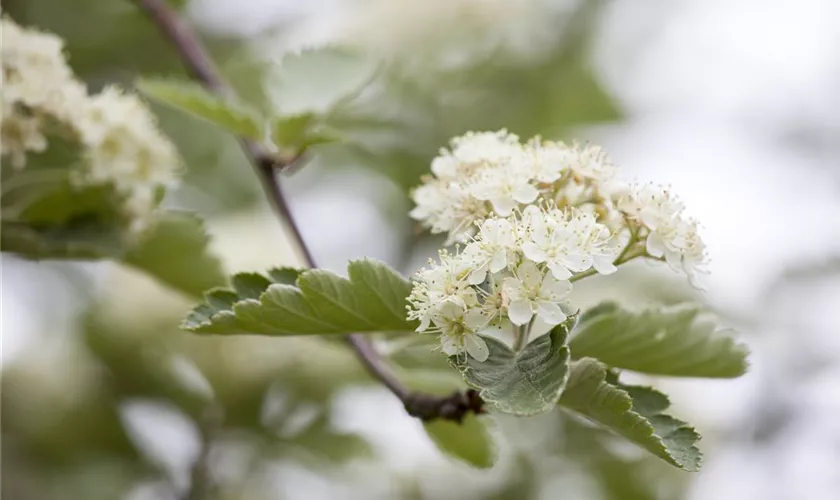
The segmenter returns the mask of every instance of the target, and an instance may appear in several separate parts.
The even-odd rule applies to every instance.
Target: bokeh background
[[[333,109],[329,122],[344,133],[347,143],[316,148],[302,167],[282,179],[306,239],[321,265],[342,273],[348,259],[370,255],[411,273],[442,243],[417,231],[408,217],[408,192],[449,137],[471,130],[506,128],[522,136],[589,139],[604,144],[629,176],[672,185],[702,222],[713,262],[708,292],[699,294],[665,270],[641,265],[581,283],[573,300],[582,306],[610,297],[632,305],[702,300],[739,331],[753,351],[750,372],[738,380],[643,379],[672,393],[676,412],[704,433],[705,469],[696,474],[680,472],[609,435],[549,414],[532,419],[499,419],[500,461],[491,472],[477,471],[443,457],[395,398],[372,382],[342,345],[313,339],[202,338],[177,330],[178,321],[194,300],[133,271],[108,263],[28,262],[7,254],[2,257],[2,497],[12,500],[84,500],[202,498],[215,499],[566,499],[817,500],[840,497],[840,141],[840,3],[835,0],[310,0],[173,0],[203,36],[226,77],[246,100],[284,112]],[[300,264],[234,140],[213,127],[169,109],[155,107],[165,131],[175,140],[189,168],[182,186],[165,203],[197,211],[207,219],[213,248],[230,272]],[[3,0],[2,10],[20,22],[55,32],[66,39],[71,65],[94,88],[143,76],[184,76],[176,58],[142,14],[127,0]],[[392,359],[406,373],[423,373],[440,360],[424,352]]]

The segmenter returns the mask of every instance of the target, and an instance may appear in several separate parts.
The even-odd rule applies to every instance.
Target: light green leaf
[[[387,331],[412,331],[417,325],[405,319],[405,302],[411,287],[409,282],[385,264],[368,258],[349,263],[349,280],[326,270],[314,269],[296,273],[288,269],[270,271],[268,276],[241,274],[233,277],[234,290],[214,289],[205,294],[206,300],[192,311],[182,324],[182,328],[195,332],[228,334],[245,333],[273,335],[348,334],[358,332]]]
[[[221,261],[215,256],[208,252],[209,237],[206,233],[201,219],[192,213],[176,211],[168,211],[159,213],[151,223],[149,229],[142,234],[137,242],[129,247],[122,259],[124,263],[148,273],[167,285],[192,295],[200,296],[203,291],[209,288],[225,284],[226,280]]]
[[[688,471],[696,471],[700,468],[702,456],[695,443],[701,438],[696,431],[684,422],[662,413],[670,405],[666,396],[650,388],[615,385],[608,382],[608,372],[605,366],[595,359],[584,358],[573,363],[568,382],[559,402],[561,407],[571,410],[607,428],[640,446],[669,463]]]
[[[694,305],[670,306],[633,312],[627,311],[612,303],[604,303],[584,313],[569,344],[573,357],[594,357],[613,367],[660,375],[729,378],[739,376],[746,372],[748,351],[746,347],[733,339],[731,330],[719,330],[715,322],[702,314],[701,307]]]
[[[469,356],[453,356],[449,359],[462,373],[466,382],[480,391],[480,395],[484,401],[504,413],[519,415],[533,415],[550,410],[555,406],[565,386],[568,375],[570,354],[565,340],[577,317],[570,317],[567,321],[553,328],[550,333],[539,338],[530,343],[518,354],[502,342],[490,337],[484,337],[490,353],[486,361],[480,362]]]
[[[267,77],[266,90],[277,114],[290,115],[304,114],[310,112],[321,115],[329,112],[342,102],[358,93],[367,83],[376,72],[377,62],[359,53],[336,47],[322,47],[286,55]]]
[[[189,82],[143,79],[137,82],[137,87],[145,94],[158,100],[163,103],[180,109],[217,125],[239,136],[260,140],[265,139],[265,118],[257,111],[242,103],[220,97],[210,93],[197,84]]]
[[[295,115],[278,117],[272,120],[272,139],[277,147],[289,149],[300,155],[308,148],[314,145],[331,142],[338,140],[336,133],[331,131],[319,122],[315,114],[307,112]]]
[[[491,468],[495,462],[496,450],[488,426],[487,418],[470,414],[460,423],[449,420],[438,419],[424,423],[424,428],[431,439],[444,453],[478,468]]]

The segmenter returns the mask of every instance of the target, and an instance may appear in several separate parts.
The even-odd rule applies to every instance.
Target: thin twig
[[[401,400],[409,414],[425,420],[439,418],[460,421],[469,413],[482,413],[483,403],[475,391],[456,392],[449,396],[440,396],[413,392],[405,386],[389,371],[371,343],[361,334],[348,335],[348,343],[369,372]],[[193,32],[167,4],[165,0],[134,0],[156,24],[178,53],[185,67],[194,78],[202,83],[210,90],[228,98],[235,98],[235,92],[223,82],[209,56]],[[256,142],[240,138],[242,148],[260,179],[267,196],[283,222],[287,224],[308,266],[316,268],[316,264],[293,218],[275,171],[287,168],[290,163],[272,154]]]

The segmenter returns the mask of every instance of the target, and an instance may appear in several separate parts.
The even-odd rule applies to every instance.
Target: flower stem
[[[519,326],[515,328],[514,333],[514,339],[513,348],[514,352],[519,353],[524,349],[528,342],[532,326],[535,320],[535,317],[530,320],[528,324]]]
[[[348,335],[347,341],[369,373],[401,400],[409,414],[425,420],[443,418],[460,422],[469,412],[478,413],[483,412],[483,404],[476,391],[456,392],[449,396],[440,396],[413,392],[401,383],[386,367],[384,362],[372,344],[361,334]],[[133,0],[158,27],[163,36],[167,38],[180,57],[183,64],[191,75],[208,89],[226,98],[235,97],[234,91],[223,82],[209,56],[197,37],[165,0]],[[307,265],[316,267],[315,261],[302,236],[289,208],[276,173],[287,168],[296,160],[297,156],[288,159],[272,154],[259,144],[244,138],[239,138],[243,150],[258,176],[269,199],[283,224],[287,225]]]

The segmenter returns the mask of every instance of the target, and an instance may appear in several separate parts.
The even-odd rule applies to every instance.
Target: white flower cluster
[[[408,307],[408,319],[420,321],[419,331],[439,334],[444,352],[451,355],[465,351],[481,362],[489,355],[480,333],[510,326],[515,336],[526,336],[535,322],[551,328],[567,318],[561,306],[571,290],[571,282],[593,274],[615,273],[617,265],[640,256],[666,261],[672,268],[685,272],[693,283],[704,270],[707,260],[704,244],[697,233],[697,221],[685,216],[683,204],[667,190],[651,185],[630,185],[617,179],[618,172],[602,149],[594,145],[551,142],[535,138],[523,145],[515,135],[503,131],[472,133],[457,138],[432,161],[432,174],[411,194],[417,205],[410,215],[435,233],[448,233],[447,245],[458,241],[466,246],[458,253],[441,252],[439,262],[417,272]]]
[[[43,152],[48,148],[47,134],[60,134],[80,148],[84,161],[82,166],[73,172],[72,179],[79,186],[112,184],[124,200],[123,210],[136,226],[141,227],[145,216],[155,208],[159,189],[175,185],[181,171],[181,163],[174,146],[158,129],[154,117],[145,105],[134,95],[125,93],[114,87],[108,87],[98,94],[88,95],[85,85],[75,78],[64,57],[62,40],[54,35],[22,28],[5,16],[0,22],[3,36],[2,51],[3,85],[2,106],[2,155],[9,158],[15,168],[25,168],[28,154]]]

